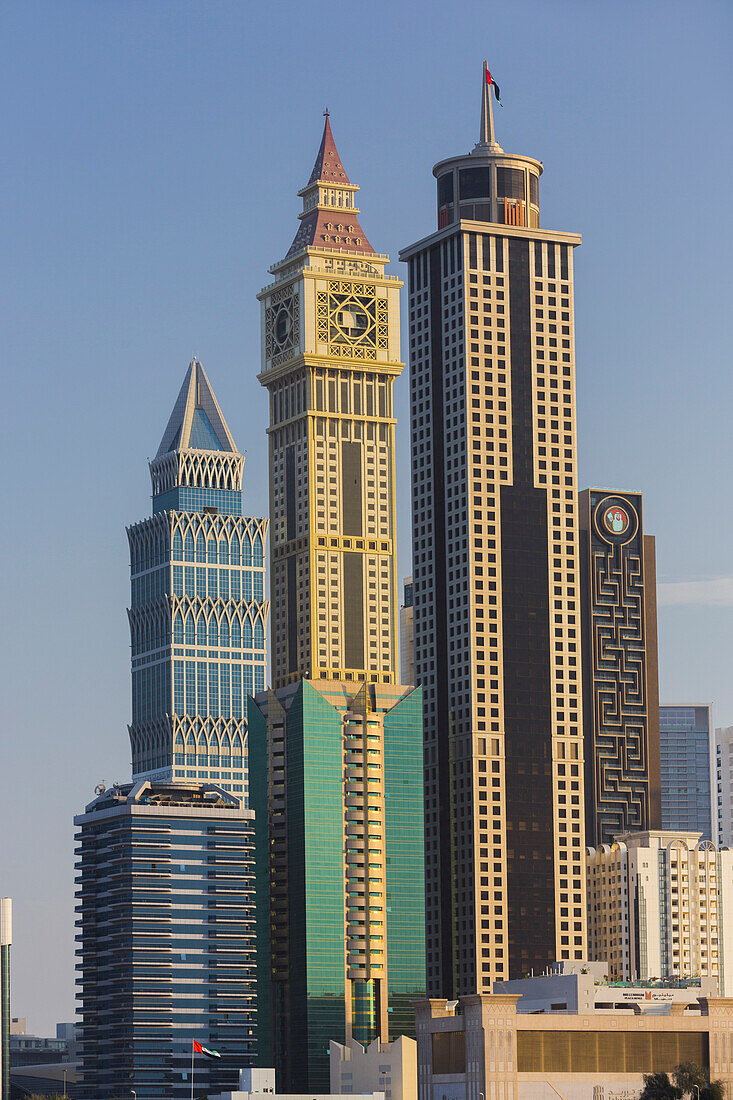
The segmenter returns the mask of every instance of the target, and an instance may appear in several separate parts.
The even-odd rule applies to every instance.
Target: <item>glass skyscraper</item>
[[[237,1088],[239,1069],[254,1062],[255,989],[253,812],[243,807],[243,798],[210,784],[141,781],[104,790],[76,819],[77,949],[81,1022],[81,1079],[74,1094],[84,1100],[135,1095],[138,1100],[188,1100],[191,1094],[192,1041],[220,1050],[221,1059],[210,1061],[199,1054],[194,1060],[194,1096]]]
[[[711,792],[712,750],[713,732],[711,706],[706,704],[660,705],[660,765],[662,828],[702,833],[702,840],[713,841]]]
[[[265,688],[268,603],[265,599],[265,546],[269,520],[243,517],[243,456],[237,449],[200,362],[192,360],[157,453],[150,466],[153,489],[153,516],[128,528],[131,562],[132,721],[130,732],[134,778],[214,781],[229,790],[247,796],[246,697]]]

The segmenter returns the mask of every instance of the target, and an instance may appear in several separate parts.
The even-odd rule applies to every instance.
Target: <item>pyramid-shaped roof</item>
[[[359,223],[355,207],[335,206],[321,207],[300,215],[301,223],[287,254],[286,259],[310,246],[373,256],[375,252],[364,233]],[[359,189],[351,184],[336,148],[327,113],[320,146],[308,184],[299,194],[303,195],[318,184],[349,188],[352,193]]]
[[[340,157],[336,148],[331,129],[328,114],[327,114],[321,143],[307,187],[317,181],[328,182],[336,184],[349,185],[350,181],[341,162]]]
[[[173,451],[194,450],[223,451],[237,454],[237,449],[202,365],[195,357],[190,364],[157,453],[156,458]]]

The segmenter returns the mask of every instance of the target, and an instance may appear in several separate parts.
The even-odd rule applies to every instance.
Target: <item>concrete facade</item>
[[[331,1084],[331,1093],[345,1095],[368,1092],[378,1089],[384,1094],[385,1100],[417,1100],[417,1045],[414,1039],[404,1035],[390,1043],[375,1040],[366,1047],[355,1041],[345,1045],[332,1041],[329,1045]]]
[[[693,979],[686,981],[614,981],[607,978],[607,964],[603,962],[588,962],[584,964],[558,965],[553,973],[521,980],[495,983],[494,993],[512,993],[521,995],[516,1009],[518,1013],[613,1014],[624,1012],[659,1015],[669,1014],[674,1006],[681,1006],[687,1011],[702,1012],[702,1002],[718,993],[717,981],[713,978]]]
[[[709,1070],[712,1079],[720,1079],[729,1089],[733,1084],[733,999],[708,999],[699,1012],[687,1013],[683,1004],[674,1005],[668,1015],[602,1014],[518,1014],[518,994],[499,994],[465,997],[456,1002],[434,999],[416,1005],[418,1056],[418,1100],[558,1100],[633,1100],[642,1089],[644,1072],[671,1072],[678,1062],[691,1060]]]

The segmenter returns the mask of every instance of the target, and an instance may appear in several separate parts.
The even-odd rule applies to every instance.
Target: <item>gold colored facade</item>
[[[490,992],[495,981],[543,969],[556,960],[586,958],[584,795],[575,407],[573,254],[579,235],[539,229],[539,160],[505,153],[494,137],[489,86],[483,82],[481,136],[472,153],[437,163],[438,231],[400,252],[409,265],[415,676],[424,693],[426,833],[427,980],[429,993],[451,997]]]
[[[270,393],[270,506],[272,542],[273,688],[305,678],[394,683],[397,679],[394,540],[395,502],[393,383],[400,373],[399,302],[400,281],[384,273],[389,256],[374,253],[359,226],[353,197],[358,188],[349,182],[340,164],[327,121],[322,145],[310,183],[299,192],[303,199],[302,224],[287,258],[271,268],[276,280],[262,291],[263,359],[259,379]]]

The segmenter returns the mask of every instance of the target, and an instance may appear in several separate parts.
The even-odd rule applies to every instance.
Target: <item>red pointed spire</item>
[[[319,180],[336,184],[349,184],[350,181],[343,167],[335,144],[330,126],[328,108],[325,113],[325,123],[321,143],[307,187]]]
[[[359,188],[351,183],[339,157],[330,127],[328,111],[326,111],[322,140],[308,184],[299,193],[304,199],[304,212],[300,215],[301,223],[286,257],[287,259],[307,247],[369,255],[375,253],[360,226],[357,215],[358,211],[354,204],[354,194]]]

